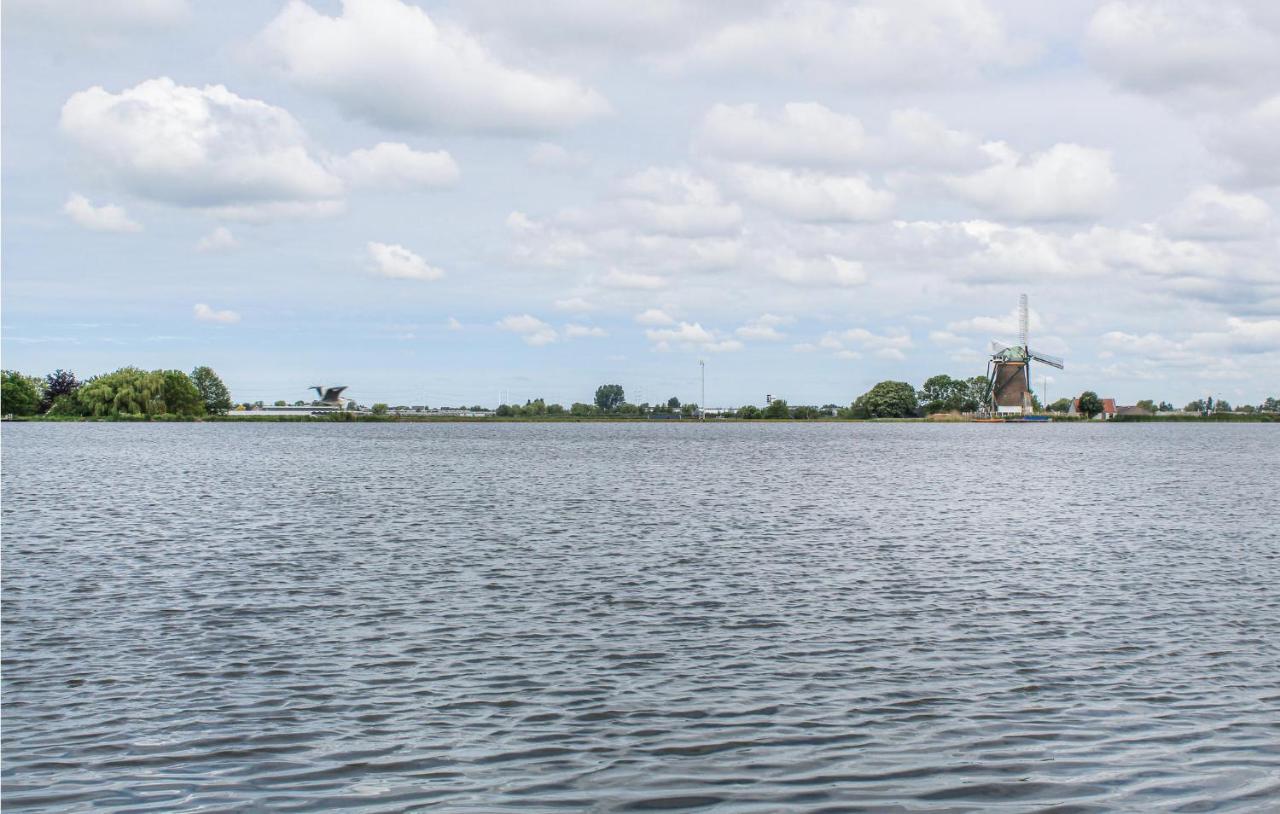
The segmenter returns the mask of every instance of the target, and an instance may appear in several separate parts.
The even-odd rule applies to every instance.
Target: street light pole
[[[701,377],[701,397],[699,411],[699,419],[705,421],[706,400],[705,399],[705,361],[700,359],[699,361]]]

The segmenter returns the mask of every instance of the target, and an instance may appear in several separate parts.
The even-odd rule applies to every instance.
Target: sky
[[[3,4],[2,365],[34,375],[69,368],[82,378],[124,366],[217,369],[238,401],[309,399],[310,385],[344,385],[358,402],[441,405],[589,401],[599,383],[623,384],[630,402],[699,401],[703,360],[708,406],[762,405],[767,394],[798,404],[847,404],[877,381],[984,374],[991,340],[1015,340],[1018,294],[1030,297],[1030,347],[1066,359],[1064,371],[1032,366],[1037,391],[1053,400],[1089,389],[1127,404],[1146,397],[1181,404],[1207,395],[1253,405],[1280,392],[1280,11],[1274,2],[935,0],[846,2],[548,0],[538,3],[375,0],[198,3],[185,0],[8,0]]]

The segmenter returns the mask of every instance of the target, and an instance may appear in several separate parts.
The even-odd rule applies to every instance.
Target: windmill
[[[1064,369],[1064,360],[1031,350],[1028,343],[1028,303],[1026,294],[1021,294],[1019,302],[1019,344],[1011,345],[993,340],[987,374],[988,382],[985,409],[992,414],[1030,414],[1032,410],[1032,394],[1030,362],[1034,360],[1058,369]]]

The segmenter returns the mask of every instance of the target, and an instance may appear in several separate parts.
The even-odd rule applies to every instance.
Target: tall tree
[[[190,381],[198,392],[204,411],[209,414],[223,414],[231,409],[232,404],[229,392],[225,385],[217,374],[209,366],[199,366],[194,369],[190,375]]]
[[[595,393],[595,405],[603,412],[611,412],[615,410],[625,402],[625,394],[623,388],[616,384],[606,384],[598,387]]]
[[[928,413],[965,410],[970,387],[969,382],[955,379],[945,374],[940,374],[927,379],[917,395],[923,411]]]
[[[4,370],[0,379],[0,410],[7,414],[22,416],[35,414],[40,405],[40,394],[34,382],[28,377],[16,371]]]
[[[673,396],[668,400],[667,405],[668,409],[673,411],[677,410],[681,407],[681,403],[677,396]]]
[[[790,412],[788,404],[785,399],[773,399],[761,413],[761,417],[767,419],[790,419]]]
[[[1079,403],[1078,408],[1079,412],[1090,418],[1102,412],[1103,405],[1100,399],[1096,393],[1092,391],[1084,391],[1079,398]]]
[[[917,394],[909,383],[895,381],[881,381],[854,402],[853,409],[854,414],[864,414],[870,418],[880,418],[903,417],[914,415],[917,409]]]
[[[58,399],[63,397],[72,398],[81,385],[72,372],[59,369],[45,377],[43,384],[43,392],[40,407],[40,412],[48,412]]]

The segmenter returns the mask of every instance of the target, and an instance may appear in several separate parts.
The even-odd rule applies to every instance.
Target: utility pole
[[[705,397],[705,361],[700,359],[699,361],[701,377],[701,397],[699,408],[699,416],[700,420],[704,421],[706,408]]]

